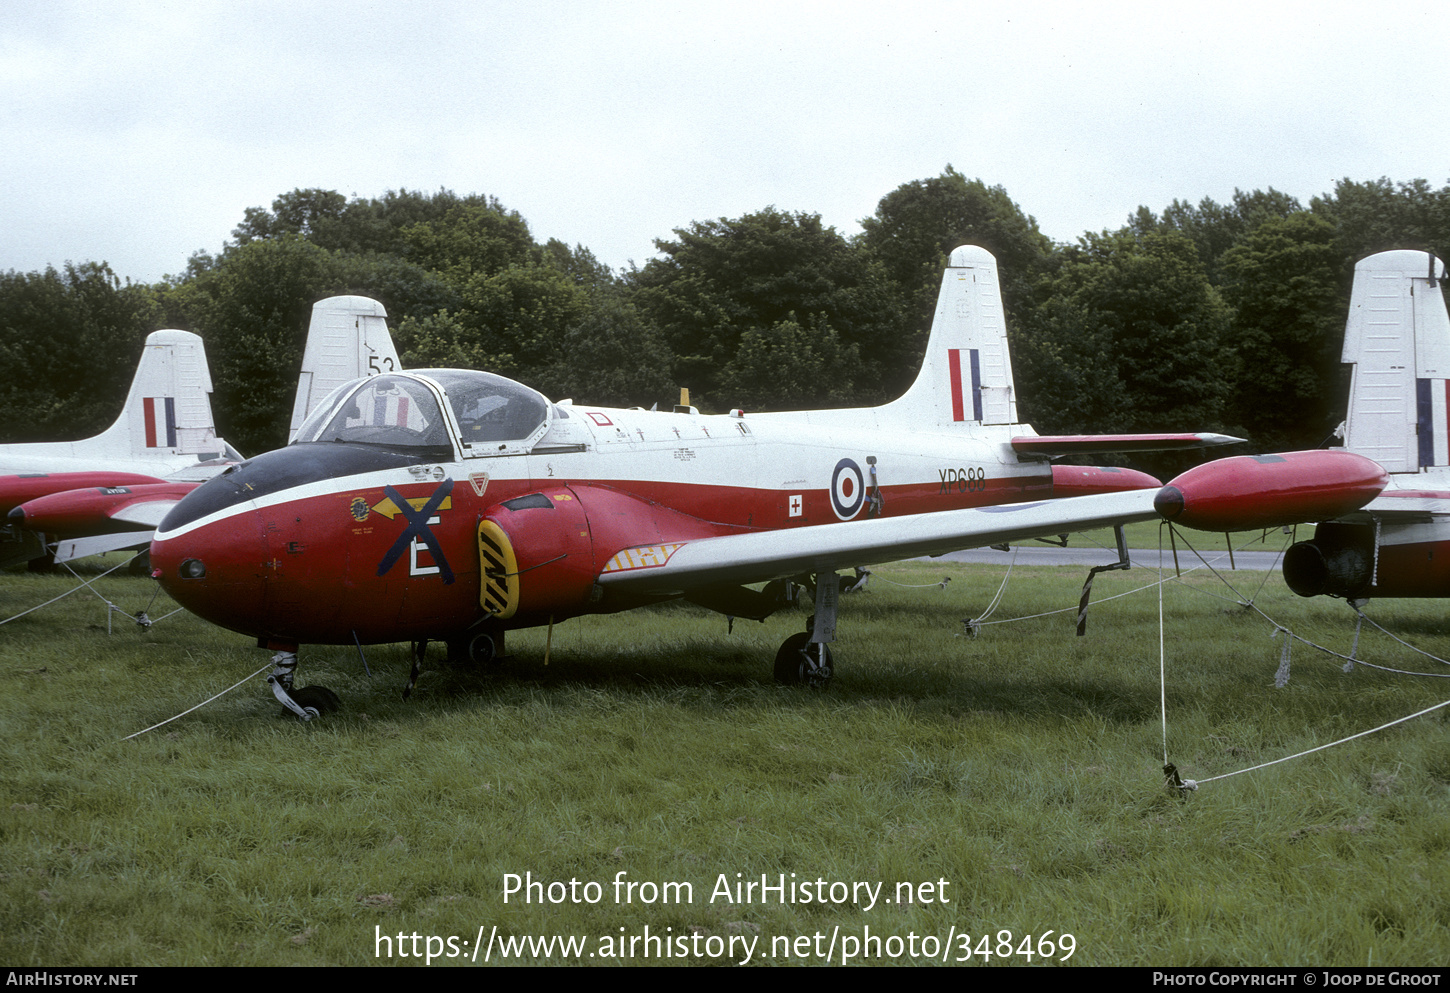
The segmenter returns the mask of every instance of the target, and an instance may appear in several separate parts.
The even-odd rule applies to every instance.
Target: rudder
[[[1445,277],[1445,264],[1427,252],[1401,250],[1370,255],[1356,265],[1341,361],[1352,366],[1351,388],[1344,432],[1344,448],[1373,459],[1390,472],[1415,472],[1423,468],[1450,464],[1450,324],[1440,285]]]

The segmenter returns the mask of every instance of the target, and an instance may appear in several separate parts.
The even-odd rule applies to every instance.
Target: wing
[[[99,554],[103,554],[124,549],[142,549],[148,547],[155,530],[145,530],[102,535],[91,537],[61,540],[54,547],[54,559],[57,563]]]
[[[133,502],[117,508],[108,514],[112,520],[148,527],[154,530],[181,498],[182,494],[173,497],[150,499]]]
[[[596,581],[612,590],[649,595],[675,595],[700,587],[748,583],[844,569],[1066,532],[1088,530],[1159,518],[1152,504],[1157,490],[1147,489],[1019,504],[1011,504],[727,536],[626,549],[612,558]]]

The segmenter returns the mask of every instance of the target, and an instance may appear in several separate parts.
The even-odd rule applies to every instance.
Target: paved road
[[[1087,567],[1112,563],[1117,559],[1116,551],[1093,547],[1078,547],[1060,548],[1044,545],[1025,544],[1017,547],[1016,565],[1076,565]],[[949,553],[936,558],[923,558],[915,561],[926,561],[976,563],[1006,566],[1012,562],[1012,553],[987,548]],[[1282,558],[1281,553],[1262,551],[1239,551],[1234,553],[1234,563],[1238,570],[1266,570],[1278,568]],[[1134,568],[1158,569],[1159,560],[1158,549],[1129,549],[1130,560]],[[1227,552],[1205,552],[1204,557],[1217,569],[1226,570],[1230,567]],[[1177,552],[1180,568],[1187,569],[1201,564],[1196,555],[1181,546]],[[1163,569],[1173,569],[1173,559],[1170,549],[1163,552]]]

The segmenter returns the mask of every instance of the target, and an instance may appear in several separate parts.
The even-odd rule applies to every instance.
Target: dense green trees
[[[1229,310],[1207,278],[1191,240],[1176,232],[1151,232],[1140,237],[1127,231],[1086,237],[1077,246],[1064,250],[1059,266],[1039,284],[1044,299],[1019,326],[1014,358],[1021,397],[1021,414],[1043,432],[1188,430],[1222,426],[1225,401],[1230,391]]]
[[[1335,227],[1320,216],[1302,212],[1267,220],[1222,254],[1223,297],[1234,312],[1232,336],[1232,394],[1227,420],[1268,450],[1294,450],[1319,446],[1343,417],[1347,383],[1341,381],[1338,371],[1348,300],[1340,291],[1342,260],[1335,246]]]
[[[1,441],[81,437],[102,429],[117,413],[146,332],[168,325],[196,330],[208,343],[219,428],[242,451],[258,452],[282,443],[310,308],[317,299],[340,292],[373,296],[387,307],[400,351],[409,365],[468,365],[511,375],[553,396],[612,405],[671,403],[681,385],[707,410],[872,404],[899,396],[918,371],[946,255],[959,244],[980,244],[998,256],[1022,416],[1044,432],[1195,429],[1243,432],[1259,450],[1316,445],[1343,416],[1344,390],[1337,361],[1353,263],[1369,252],[1421,247],[1450,255],[1450,191],[1424,182],[1343,181],[1307,206],[1276,190],[1235,191],[1229,203],[1174,201],[1159,213],[1142,206],[1118,230],[1086,234],[1071,245],[1054,245],[1005,191],[947,168],[941,175],[904,183],[883,197],[857,237],[846,238],[815,214],[765,209],[739,217],[690,222],[657,242],[658,256],[627,272],[613,273],[584,246],[536,242],[523,216],[486,195],[400,190],[362,199],[323,189],[296,189],[247,211],[218,254],[197,253],[181,275],[154,286],[123,285],[103,263],[0,276]]]
[[[858,242],[870,257],[880,262],[901,293],[909,299],[921,332],[928,331],[940,286],[942,269],[951,250],[966,243],[987,248],[998,260],[1008,323],[1024,318],[1030,303],[1032,284],[1052,254],[1052,242],[1039,232],[1035,219],[1023,213],[1002,186],[988,187],[979,180],[968,180],[949,165],[941,176],[904,184],[881,199],[874,215],[861,221],[863,232]]]
[[[674,357],[674,375],[699,401],[716,408],[808,406],[881,401],[900,393],[896,374],[909,350],[900,346],[908,325],[898,297],[881,268],[815,215],[791,214],[769,208],[741,218],[702,222],[675,231],[676,239],[655,241],[661,256],[629,275],[633,297],[644,316],[659,328]],[[807,350],[791,366],[790,384],[776,396],[759,376],[770,355],[785,359],[793,345]],[[809,367],[821,375],[802,378]]]
[[[122,283],[104,263],[66,264],[60,272],[51,267],[42,273],[0,272],[0,414],[5,442],[72,440],[93,435],[108,427],[119,413],[147,334],[161,327],[162,311],[149,287]]]

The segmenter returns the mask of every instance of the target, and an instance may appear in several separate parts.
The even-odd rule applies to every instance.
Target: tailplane
[[[313,308],[289,433],[289,441],[310,412],[336,387],[360,377],[400,371],[401,366],[386,323],[386,310],[380,302],[362,296],[336,296],[317,302]]]
[[[1416,472],[1430,467],[1450,465],[1450,424],[1446,414],[1450,399],[1450,323],[1441,289],[1446,270],[1441,260],[1426,252],[1401,250],[1377,254],[1363,259],[1356,266],[1341,361],[1352,366],[1350,398],[1344,429],[1344,448],[1376,461],[1391,473]]]

